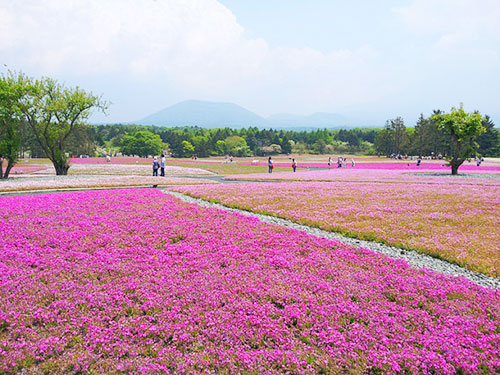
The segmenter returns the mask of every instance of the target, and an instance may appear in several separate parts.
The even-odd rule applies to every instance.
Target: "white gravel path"
[[[259,214],[227,207],[222,205],[191,197],[181,193],[166,190],[162,190],[164,193],[169,194],[191,203],[195,203],[201,206],[212,207],[232,212],[237,212],[244,215],[258,218],[263,222],[280,225],[304,231],[315,236],[330,239],[357,247],[363,247],[388,256],[394,258],[406,260],[413,268],[424,268],[446,274],[457,276],[462,276],[471,281],[481,286],[496,289],[500,289],[500,280],[478,273],[471,271],[454,264],[414,251],[403,250],[398,248],[375,242],[355,239],[343,236],[339,234],[291,222],[291,221],[266,215]]]

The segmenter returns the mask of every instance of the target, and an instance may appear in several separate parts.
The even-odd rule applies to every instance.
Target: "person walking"
[[[165,172],[166,160],[164,154],[161,155],[160,168],[160,175],[164,177],[165,176]]]
[[[355,166],[355,162],[353,158],[351,158],[351,163],[353,168]]]
[[[292,164],[293,172],[297,172],[296,171],[297,164],[294,158],[292,160]]]
[[[268,165],[269,173],[272,173],[273,167],[273,163],[270,156],[268,159]]]
[[[330,156],[328,159],[328,164],[329,170],[331,168],[332,162],[332,160]]]
[[[157,157],[155,156],[152,164],[153,166],[153,176],[158,176],[159,163]]]

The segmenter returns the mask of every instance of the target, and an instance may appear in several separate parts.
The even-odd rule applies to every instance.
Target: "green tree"
[[[132,134],[129,134],[122,137],[120,143],[120,149],[123,154],[128,155],[137,155],[142,157],[146,157],[150,155],[157,155],[161,154],[164,145],[160,136],[151,132],[146,130],[141,130],[143,131],[138,131]]]
[[[445,113],[432,116],[431,119],[436,122],[438,128],[444,130],[450,137],[451,146],[450,153],[446,158],[452,169],[452,175],[458,174],[458,168],[464,161],[469,159],[477,149],[478,145],[476,141],[477,137],[484,133],[486,130],[482,123],[486,119],[481,116],[479,112],[467,113],[463,108],[462,104],[458,109],[453,107],[448,115]]]
[[[495,156],[499,155],[499,130],[494,128],[494,124],[488,115],[485,115],[484,119],[482,122],[483,127],[485,128],[485,132],[477,138],[477,142],[479,146],[479,154],[486,156]]]
[[[392,136],[390,129],[386,128],[384,128],[377,133],[376,138],[375,136],[374,146],[378,154],[389,155],[393,153]]]
[[[210,144],[209,139],[207,136],[201,135],[197,135],[192,138],[192,143],[194,147],[195,154],[199,157],[208,157],[210,154]]]
[[[247,147],[247,143],[245,139],[244,138],[239,136],[234,135],[226,138],[224,142],[225,142],[227,152],[231,154],[236,154],[238,149],[246,148]]]
[[[221,156],[227,154],[227,148],[226,144],[224,140],[218,140],[215,144],[214,148],[215,154]]]
[[[19,132],[21,119],[21,113],[19,105],[19,101],[25,92],[25,86],[19,81],[14,73],[0,76],[0,179],[4,179],[8,178],[11,169],[14,165],[17,159],[20,145],[20,136]],[[3,170],[3,162],[4,158],[7,162],[5,173]]]
[[[384,129],[380,131],[377,135],[375,139],[375,146],[378,152],[388,155],[393,154],[402,154],[406,146],[407,146],[408,138],[407,130],[401,117],[396,118],[387,121]]]
[[[109,104],[99,97],[86,92],[78,87],[68,88],[51,78],[44,78],[40,80],[35,80],[24,75],[20,74],[18,80],[28,88],[27,93],[20,101],[20,108],[32,130],[35,137],[44,152],[54,165],[57,175],[66,175],[69,168],[66,154],[69,150],[67,148],[70,137],[76,130],[86,126],[84,122],[91,115],[93,108],[104,112]]]
[[[195,149],[191,142],[185,140],[181,142],[182,146],[182,155],[180,156],[189,156],[189,155],[194,153]]]

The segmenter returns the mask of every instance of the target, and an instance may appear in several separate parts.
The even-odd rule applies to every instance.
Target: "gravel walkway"
[[[164,193],[169,194],[191,203],[195,203],[201,206],[217,208],[231,212],[237,212],[244,215],[258,218],[264,222],[280,225],[304,231],[315,236],[322,237],[359,247],[367,248],[379,253],[382,253],[390,257],[405,260],[414,268],[424,268],[446,274],[457,276],[462,276],[471,281],[481,286],[496,289],[500,289],[500,280],[478,273],[463,268],[457,265],[423,254],[413,251],[404,250],[390,246],[375,242],[360,240],[347,237],[331,232],[295,223],[288,220],[231,208],[219,204],[208,202],[204,200],[190,197],[181,193],[161,189]]]

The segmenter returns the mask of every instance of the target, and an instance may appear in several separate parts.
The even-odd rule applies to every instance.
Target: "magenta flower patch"
[[[140,373],[291,373],[302,374],[358,372],[445,374],[466,373],[492,373],[500,371],[499,343],[500,294],[458,278],[446,277],[429,271],[412,269],[405,262],[393,260],[364,249],[358,249],[282,227],[264,224],[255,219],[186,203],[153,189],[129,189],[0,198],[2,233],[0,245],[0,373],[16,373],[25,368],[27,372]]]

